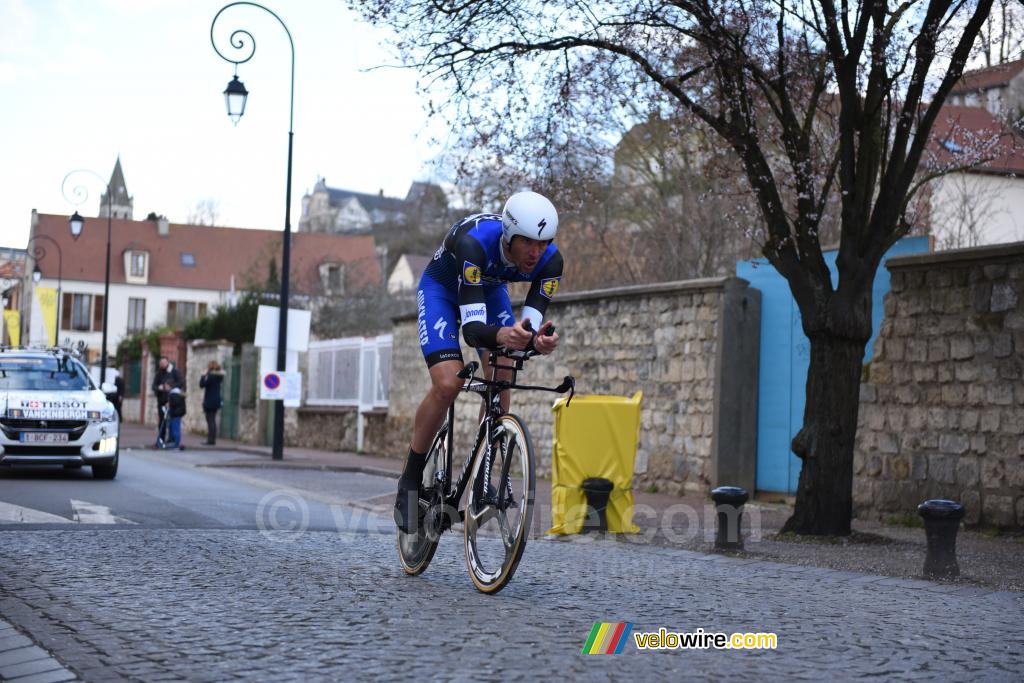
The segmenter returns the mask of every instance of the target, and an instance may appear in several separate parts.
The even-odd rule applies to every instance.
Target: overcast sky
[[[119,154],[129,193],[134,196],[134,217],[141,220],[152,211],[182,223],[197,203],[208,198],[219,202],[219,225],[272,229],[283,228],[287,151],[290,52],[285,31],[269,14],[251,7],[235,7],[222,14],[217,25],[222,53],[231,30],[244,28],[254,36],[257,48],[253,59],[239,66],[239,76],[250,93],[246,113],[236,128],[227,116],[222,93],[232,75],[233,65],[219,58],[210,43],[210,23],[226,0],[0,0],[0,246],[26,247],[32,208],[44,213],[70,214],[77,207],[62,196],[61,183],[67,172],[85,167],[108,179]],[[296,54],[292,226],[298,223],[302,195],[323,175],[331,187],[404,196],[411,181],[432,179],[426,162],[435,154],[414,73],[400,68],[365,70],[396,61],[381,45],[389,35],[360,22],[341,0],[266,1],[285,22],[294,40]],[[80,208],[84,216],[96,216],[103,185],[85,176],[91,195]]]

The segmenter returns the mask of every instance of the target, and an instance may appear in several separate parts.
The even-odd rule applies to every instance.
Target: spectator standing
[[[186,407],[185,395],[179,387],[175,387],[170,390],[168,397],[169,421],[169,426],[170,440],[167,446],[169,448],[177,448],[181,450],[186,449],[181,442],[181,427],[182,419],[187,412]]]
[[[210,360],[207,371],[200,377],[199,386],[204,389],[203,407],[208,429],[207,446],[216,444],[217,426],[216,421],[218,412],[222,406],[222,386],[224,374],[218,361]]]
[[[181,374],[165,355],[159,359],[158,369],[154,375],[152,386],[157,402],[158,424],[163,424],[163,407],[167,405],[170,392],[173,388],[183,388],[184,383]],[[167,433],[161,432],[159,436],[163,441],[167,442]]]

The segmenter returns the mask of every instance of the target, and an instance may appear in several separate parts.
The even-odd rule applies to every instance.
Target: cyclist
[[[431,387],[417,409],[407,461],[398,485],[394,514],[397,527],[406,533],[414,527],[420,483],[430,442],[464,382],[457,375],[464,367],[458,337],[459,320],[466,344],[477,348],[485,374],[490,372],[486,350],[501,347],[516,350],[531,348],[544,355],[553,352],[560,339],[543,317],[546,307],[557,291],[563,268],[563,259],[553,242],[559,225],[554,204],[538,193],[526,191],[513,194],[507,201],[501,214],[474,214],[452,225],[422,276],[417,290],[418,328],[421,349],[430,373]],[[522,320],[515,321],[507,288],[508,281],[532,282],[523,307]],[[502,406],[507,410],[508,394],[502,396]]]

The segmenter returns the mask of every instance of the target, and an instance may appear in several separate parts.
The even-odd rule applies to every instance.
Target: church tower
[[[133,198],[128,195],[119,156],[118,155],[109,184],[109,188],[112,195],[108,204],[107,192],[102,195],[98,217],[106,217],[108,213],[108,207],[113,218],[133,220]]]

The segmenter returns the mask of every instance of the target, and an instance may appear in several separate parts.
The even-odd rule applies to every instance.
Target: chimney
[[[157,223],[158,235],[165,237],[169,235],[169,223],[168,219],[164,216],[159,216],[157,219]]]

